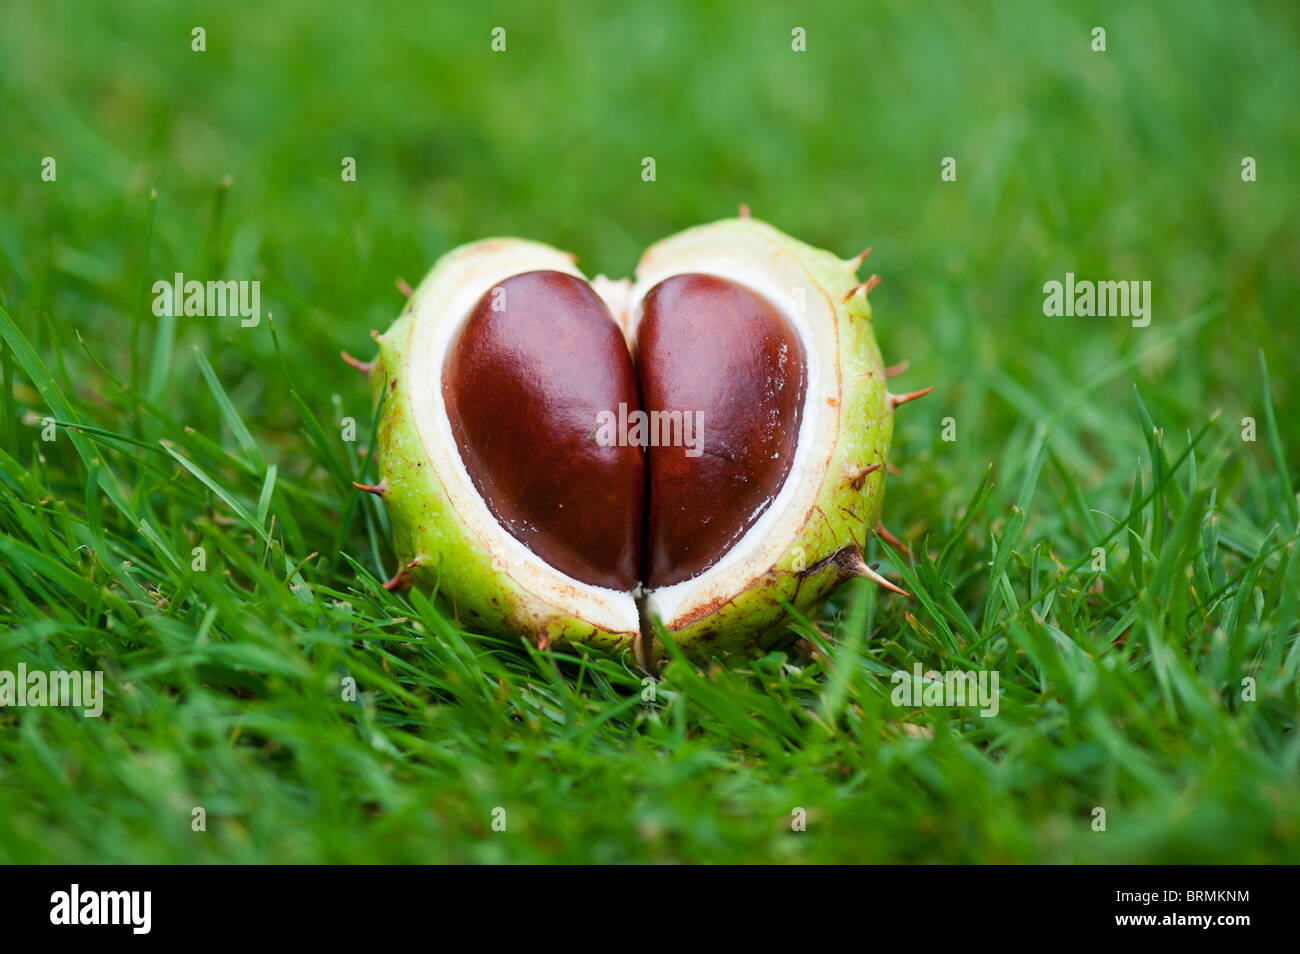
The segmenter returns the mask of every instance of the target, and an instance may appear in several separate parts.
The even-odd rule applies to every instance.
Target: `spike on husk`
[[[351,355],[345,350],[341,350],[340,355],[343,361],[358,372],[368,376],[373,371],[373,362],[363,362]]]
[[[925,396],[933,391],[935,387],[932,386],[919,390],[902,394],[888,394],[888,400],[892,407],[896,408]]]

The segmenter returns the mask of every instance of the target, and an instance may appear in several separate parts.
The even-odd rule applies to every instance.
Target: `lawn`
[[[1300,17],[1294,3],[843,3],[802,6],[714,2],[514,4],[84,3],[19,0],[5,5],[0,45],[0,671],[103,671],[103,711],[11,705],[0,710],[0,862],[1300,862],[1299,366]],[[338,361],[340,348],[364,358],[403,305],[394,281],[417,282],[441,253],[482,236],[518,234],[574,251],[588,274],[628,275],[644,246],[683,228],[734,215],[740,202],[788,233],[848,257],[870,244],[876,333],[887,361],[910,363],[894,390],[936,389],[898,412],[884,521],[912,555],[878,544],[871,558],[911,599],[856,581],[791,631],[791,645],[756,660],[670,661],[651,685],[630,659],[473,633],[438,595],[382,589],[396,567],[382,503],[361,493],[374,417],[365,382]],[[267,320],[155,315],[152,286],[174,277],[259,281]],[[1044,314],[1044,283],[1076,279],[1150,281],[1150,322]],[[997,672],[999,711],[894,704],[892,673]]]

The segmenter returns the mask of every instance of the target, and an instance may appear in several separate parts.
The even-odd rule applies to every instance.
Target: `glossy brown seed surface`
[[[629,413],[641,407],[632,361],[623,336],[605,305],[584,280],[561,272],[537,271],[509,277],[483,295],[448,350],[442,377],[443,394],[455,441],[474,485],[497,520],[515,537],[553,567],[583,582],[628,591],[638,582],[642,553],[646,468],[643,448],[632,446],[602,446],[596,439],[598,413],[627,406]]]
[[[675,412],[703,424],[698,457],[686,446],[652,446],[647,449],[649,477],[645,565],[642,576],[652,588],[688,579],[715,564],[760,516],[780,490],[794,459],[806,385],[806,360],[802,344],[787,318],[768,300],[747,287],[716,276],[683,273],[664,280],[647,293],[636,342],[636,366],[645,410]]]

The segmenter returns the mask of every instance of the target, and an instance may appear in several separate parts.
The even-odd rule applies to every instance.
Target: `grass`
[[[905,2],[790,10],[729,3],[439,9],[412,2],[383,15],[361,6],[158,3],[109,10],[87,4],[17,2],[0,37],[0,99],[6,103],[0,222],[0,670],[104,670],[104,717],[57,708],[0,709],[0,862],[610,862],[633,861],[1290,862],[1300,861],[1300,561],[1297,538],[1297,184],[1300,21],[1288,4],[950,5],[925,16]],[[651,699],[631,662],[464,632],[436,596],[387,594],[378,583],[395,569],[382,507],[350,486],[364,478],[373,415],[362,380],[336,362],[397,314],[396,275],[415,281],[442,251],[487,234],[522,234],[575,250],[590,273],[627,274],[643,246],[682,227],[731,214],[740,201],[792,234],[848,255],[871,243],[877,330],[887,359],[911,361],[903,385],[937,391],[900,411],[885,513],[914,555],[874,554],[915,599],[855,583],[792,633],[808,643],[733,667],[670,661]],[[257,277],[275,322],[153,317],[149,286],[179,270],[196,279]],[[1153,281],[1153,324],[1043,317],[1042,285],[1065,275]],[[894,706],[891,673],[923,669],[999,672],[1000,712]],[[958,159],[957,182],[940,181],[941,157]],[[508,28],[507,53],[488,48],[495,25]],[[1088,48],[1096,24],[1107,27],[1107,53]],[[807,53],[789,50],[794,25],[807,29]],[[357,158],[357,182],[340,180],[341,157]],[[1241,157],[1257,159],[1258,181],[1241,181]],[[190,51],[193,26],[207,29],[207,52]],[[657,181],[641,181],[642,157],[656,157]],[[57,181],[41,181],[44,156],[57,159]]]

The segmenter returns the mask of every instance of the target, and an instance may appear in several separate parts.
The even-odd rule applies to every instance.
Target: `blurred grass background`
[[[1027,426],[1021,401],[1048,407],[1059,381],[1084,381],[1206,307],[1215,316],[1142,360],[1141,377],[1176,382],[1151,400],[1186,419],[1208,409],[1247,410],[1257,348],[1266,347],[1279,371],[1300,365],[1294,295],[1300,257],[1295,220],[1300,133],[1294,110],[1300,75],[1292,4],[1163,3],[1041,9],[1039,4],[946,4],[924,14],[909,4],[826,4],[798,12],[727,3],[640,5],[613,12],[598,4],[437,8],[427,4],[339,5],[323,16],[315,4],[138,4],[111,13],[91,3],[11,3],[0,48],[4,64],[4,294],[37,334],[116,341],[133,298],[149,189],[160,191],[150,272],[260,277],[292,359],[332,364],[339,346],[365,352],[369,327],[386,327],[397,309],[393,277],[416,281],[448,247],[494,233],[539,238],[576,252],[588,273],[628,274],[646,244],[682,228],[732,214],[739,203],[794,235],[847,256],[872,244],[881,338],[888,357],[912,362],[910,383],[939,385],[942,398],[912,409],[907,422],[936,437],[941,416],[958,415],[965,439],[946,451],[944,471],[965,487],[988,455],[981,447]],[[1117,321],[1046,320],[1041,313],[1042,284],[1069,271],[1084,277],[1152,280],[1156,321],[1143,331]],[[290,425],[290,409],[275,394],[268,337],[212,322],[181,322],[177,345],[203,344],[274,427]],[[1119,462],[1079,451],[1070,460],[1101,478]],[[234,182],[214,234],[214,193],[225,175]],[[1280,373],[1277,400],[1295,407],[1293,376]],[[41,157],[57,158],[58,185],[39,180]],[[940,159],[957,158],[958,182],[940,182]],[[1107,28],[1108,52],[1090,51],[1092,26]],[[341,157],[357,158],[358,182],[340,180]],[[1258,160],[1258,182],[1241,182],[1242,156]],[[207,53],[190,51],[190,29],[207,29]],[[490,51],[492,27],[507,28],[507,52]],[[807,53],[791,52],[791,27],[807,30]],[[1101,396],[1127,402],[1128,382],[1120,378]],[[641,181],[642,157],[656,158],[657,182]],[[1283,414],[1288,439],[1300,423]]]
[[[290,512],[288,551],[327,553],[323,579],[342,598],[354,572],[330,551],[342,510],[348,551],[381,579],[388,548],[352,523],[304,431],[265,325],[181,318],[172,331],[135,306],[138,282],[169,278],[259,278],[295,388],[328,430],[343,415],[370,419],[363,383],[337,363],[340,348],[368,357],[370,328],[386,328],[402,303],[393,282],[416,282],[442,252],[489,234],[533,237],[576,252],[587,273],[629,274],[644,246],[679,229],[734,214],[738,204],[809,243],[849,256],[871,245],[877,332],[887,361],[909,360],[903,389],[936,385],[936,394],[900,412],[886,514],[904,538],[947,533],[992,461],[995,492],[965,542],[968,568],[988,559],[988,533],[1001,529],[1032,469],[1043,422],[1053,425],[1052,495],[1031,516],[1044,564],[1086,557],[1089,508],[1127,513],[1135,462],[1152,463],[1132,399],[1136,383],[1152,419],[1182,442],[1220,409],[1221,461],[1213,472],[1246,563],[1279,519],[1294,534],[1282,479],[1262,432],[1256,444],[1231,439],[1244,415],[1264,420],[1258,355],[1266,354],[1289,471],[1300,434],[1300,13],[1289,3],[353,4],[9,1],[0,31],[0,298],[65,390],[104,428],[179,441],[185,426],[231,448],[238,438],[200,367],[213,368],[267,459],[297,488],[272,506]],[[181,703],[167,677],[151,684],[159,710],[129,726],[11,711],[0,718],[0,789],[51,799],[0,825],[0,860],[1234,859],[1296,857],[1294,691],[1246,758],[1254,796],[1229,786],[1196,819],[1101,844],[1069,833],[1093,801],[1074,785],[1098,771],[1127,793],[1094,740],[1055,741],[996,781],[963,767],[980,740],[955,741],[939,729],[942,758],[907,754],[924,740],[873,749],[867,765],[808,746],[799,765],[825,804],[853,807],[839,843],[770,847],[780,821],[752,819],[753,805],[809,799],[783,775],[791,766],[760,752],[739,772],[724,744],[677,749],[629,721],[627,763],[597,767],[511,738],[516,717],[451,699],[404,755],[416,765],[385,775],[345,732],[314,740],[285,764],[266,725],[259,749],[222,730],[202,744],[170,733],[160,713]],[[483,805],[504,791],[579,790],[575,801],[611,818],[597,838],[592,817],[545,833],[540,822],[520,847],[472,843],[450,810],[420,814],[478,778]],[[1051,319],[1042,314],[1042,284],[1066,274],[1153,282],[1153,320]],[[1150,825],[1201,785],[1224,785],[1222,764],[1187,763],[1175,708],[1151,742],[1173,774],[1131,789]],[[197,692],[187,718],[244,724],[238,706],[250,695],[298,728],[316,709],[281,686]],[[238,822],[204,848],[180,833],[154,831],[149,818],[214,792]],[[0,667],[55,647],[69,666],[82,650],[58,628],[37,628],[14,589]],[[33,461],[43,409],[21,368],[5,450],[16,464]],[[104,376],[131,377],[131,335],[139,333],[140,387],[171,423],[138,422]],[[178,468],[170,479],[132,484],[133,500],[168,513],[178,553],[193,508],[149,504],[194,481]],[[87,507],[77,458],[46,447],[50,494]],[[604,726],[603,739],[618,719],[566,670],[550,688]],[[61,806],[51,793],[95,752],[114,760]],[[1259,616],[1260,638],[1285,656],[1294,640],[1289,619]],[[282,652],[311,620],[263,618]],[[510,662],[503,683],[532,686],[533,661]],[[121,645],[153,663],[146,622]],[[692,808],[728,764],[717,810]],[[984,584],[965,578],[957,600],[973,613]],[[158,190],[148,264],[142,270],[151,190]],[[193,638],[205,606],[175,616]],[[443,739],[462,737],[466,752],[446,762]],[[939,179],[942,157],[957,159],[958,181]],[[1091,51],[1091,28],[1107,29],[1107,52]],[[57,159],[57,182],[42,182],[41,158]],[[357,182],[340,180],[340,160],[354,156]],[[491,51],[491,29],[506,28],[507,52]],[[206,29],[206,53],[191,51],[191,28]],[[956,418],[958,440],[942,442],[940,421]],[[1246,155],[1258,161],[1258,182],[1241,180]],[[143,545],[123,528],[117,556]],[[642,181],[642,157],[654,157],[658,179]],[[1033,726],[1036,709],[1027,703],[1012,724]],[[873,813],[892,821],[894,835],[874,832]],[[791,51],[791,29],[802,27],[807,51]],[[909,810],[899,794],[915,790],[926,807]]]

